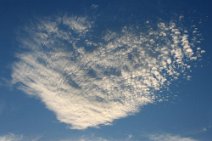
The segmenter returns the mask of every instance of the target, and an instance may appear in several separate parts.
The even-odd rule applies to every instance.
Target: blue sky
[[[29,0],[0,0],[0,7],[0,137],[0,141],[210,141],[212,137],[212,90],[211,86],[212,76],[211,44],[212,28],[210,0],[175,0],[171,1],[165,0],[148,0],[85,1]]]

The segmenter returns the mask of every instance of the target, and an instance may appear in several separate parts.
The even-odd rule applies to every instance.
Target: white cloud
[[[85,17],[70,17],[64,16],[62,20],[63,24],[68,26],[69,28],[70,29],[71,29],[79,33],[84,33],[88,31],[91,27],[91,22],[88,22],[87,18]]]
[[[149,139],[152,141],[199,141],[190,137],[185,137],[177,135],[167,134],[156,134],[158,135],[153,135],[149,136]]]
[[[27,28],[26,36],[22,37],[20,41],[22,47],[27,50],[17,54],[18,61],[14,62],[12,76],[13,82],[20,89],[31,95],[39,97],[45,104],[48,108],[56,114],[58,120],[71,126],[71,128],[80,129],[85,129],[85,128],[111,124],[115,120],[138,112],[141,106],[154,102],[157,96],[154,92],[170,84],[173,80],[178,78],[181,74],[185,74],[190,67],[189,63],[196,54],[191,47],[193,44],[189,42],[187,34],[173,23],[166,24],[162,23],[158,24],[158,28],[154,30],[150,29],[145,32],[136,33],[130,30],[132,28],[124,27],[122,31],[118,32],[109,31],[104,37],[99,36],[99,41],[94,39],[91,32],[93,22],[88,21],[88,18],[82,17],[72,17],[66,16],[61,18],[59,17],[42,20],[38,23]]]
[[[12,134],[10,134],[6,135],[0,136],[0,141],[22,141],[22,138],[24,137]]]

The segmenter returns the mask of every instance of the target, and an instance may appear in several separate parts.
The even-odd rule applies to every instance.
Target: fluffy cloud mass
[[[124,27],[119,31],[111,31],[108,29],[102,29],[102,35],[96,35],[95,28],[95,22],[86,17],[65,16],[61,17],[53,17],[39,20],[35,23],[25,28],[19,40],[23,50],[17,54],[17,61],[13,64],[12,81],[16,86],[27,94],[36,96],[52,111],[56,114],[58,120],[69,125],[75,129],[84,129],[88,127],[93,127],[110,124],[115,120],[129,115],[138,112],[141,106],[152,103],[158,98],[156,92],[167,86],[174,80],[185,74],[190,68],[190,62],[198,59],[201,54],[201,48],[194,49],[194,43],[195,38],[190,38],[188,33],[173,22],[165,23],[161,22],[154,27],[149,27],[144,30],[136,29],[136,27]]]

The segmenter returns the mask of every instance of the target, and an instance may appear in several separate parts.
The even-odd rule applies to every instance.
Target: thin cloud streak
[[[185,137],[177,135],[167,134],[156,134],[158,135],[153,135],[149,136],[149,139],[152,141],[199,141],[190,137]]]
[[[0,141],[22,141],[23,137],[21,136],[20,136],[13,134],[6,134],[8,135],[4,135],[0,136]]]
[[[159,23],[155,29],[150,28],[146,31],[135,32],[131,27],[123,27],[121,32],[108,31],[103,37],[99,37],[100,41],[96,41],[93,37],[93,21],[89,21],[89,17],[75,17],[65,16],[53,18],[42,19],[37,23],[26,28],[25,35],[20,40],[21,46],[26,50],[17,54],[18,61],[15,62],[13,66],[12,81],[18,88],[29,94],[40,98],[50,110],[55,113],[59,121],[68,124],[70,128],[79,129],[85,129],[89,127],[96,127],[100,125],[109,125],[116,119],[122,118],[138,112],[140,107],[154,102],[157,98],[156,92],[168,86],[174,80],[178,79],[181,75],[185,75],[190,68],[190,62],[198,59],[201,55],[201,49],[193,50],[193,44],[189,40],[188,34],[173,22],[167,23]]]

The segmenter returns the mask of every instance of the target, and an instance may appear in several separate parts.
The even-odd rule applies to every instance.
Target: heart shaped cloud
[[[96,36],[94,29],[94,22],[85,17],[64,16],[62,17],[54,17],[38,20],[36,23],[26,27],[20,41],[23,51],[17,54],[18,61],[15,62],[13,66],[12,81],[18,88],[31,95],[37,96],[52,111],[56,114],[58,120],[71,126],[71,128],[80,129],[84,129],[88,127],[94,127],[102,124],[106,125],[111,124],[113,120],[128,116],[129,115],[138,112],[140,107],[147,104],[152,103],[158,99],[156,92],[167,86],[181,75],[186,73],[190,68],[189,63],[201,56],[201,49],[194,50],[193,40],[189,38],[188,33],[179,27],[173,22],[166,23],[160,22],[155,27],[145,26],[149,27],[142,31],[134,26],[128,27],[123,27],[121,31],[112,32],[107,29],[103,29],[104,35]]]

